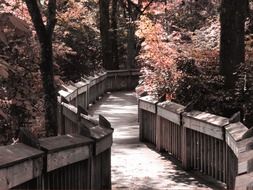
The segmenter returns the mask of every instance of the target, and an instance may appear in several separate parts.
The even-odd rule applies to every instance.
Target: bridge
[[[253,157],[252,146],[253,138],[242,139],[242,136],[248,129],[239,122],[232,123],[226,118],[198,111],[186,112],[184,106],[170,102],[159,102],[155,97],[147,96],[137,99],[132,89],[137,85],[139,72],[134,70],[126,71],[110,71],[93,76],[84,76],[80,82],[65,86],[59,91],[58,106],[58,136],[40,139],[28,139],[31,135],[25,133],[25,137],[18,144],[0,147],[0,189],[144,189],[253,189]]]

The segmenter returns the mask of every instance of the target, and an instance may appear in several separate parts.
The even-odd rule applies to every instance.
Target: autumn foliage
[[[171,3],[157,2],[153,2],[145,15],[143,15],[138,23],[138,28],[136,35],[141,39],[142,43],[140,53],[137,58],[142,68],[144,89],[150,93],[159,96],[166,94],[166,98],[184,105],[188,105],[192,109],[204,111],[228,117],[239,111],[241,114],[241,120],[249,127],[253,126],[252,114],[253,116],[252,107],[253,98],[251,94],[252,84],[252,69],[250,57],[251,53],[250,49],[252,49],[250,33],[247,39],[246,55],[248,63],[240,66],[235,74],[237,78],[236,87],[230,90],[224,90],[224,78],[220,75],[219,68],[219,39],[220,27],[218,11],[219,7],[219,1],[174,1]]]
[[[10,143],[15,135],[15,129],[22,127],[29,127],[33,133],[41,136],[45,135],[43,111],[44,113],[43,100],[43,93],[41,79],[41,74],[39,70],[40,50],[35,31],[26,7],[22,0],[0,0],[0,96],[0,143],[6,144]],[[71,80],[78,80],[82,74],[86,74],[94,71],[100,68],[100,54],[99,33],[96,24],[96,2],[92,1],[88,2],[84,1],[74,2],[76,1],[58,1],[57,24],[54,33],[53,43],[54,51],[54,59],[55,81],[58,86]]]

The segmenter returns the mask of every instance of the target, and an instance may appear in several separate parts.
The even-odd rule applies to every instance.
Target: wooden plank
[[[159,151],[161,151],[162,147],[162,124],[161,117],[157,115],[156,118],[156,149]]]
[[[42,163],[43,163],[41,158],[35,158],[34,160],[30,159],[5,168],[0,169],[0,185],[1,189],[8,189],[17,186],[33,179],[37,177],[42,174],[42,166],[41,168]],[[36,167],[39,165],[40,165],[40,167]]]
[[[193,132],[195,131],[191,130],[188,130],[188,134],[187,135],[191,138],[187,138],[190,140],[190,165],[191,169],[194,168],[194,145]]]
[[[201,133],[198,133],[197,136],[197,140],[198,144],[197,149],[197,157],[198,155],[197,160],[197,165],[198,171],[201,171]]]
[[[69,148],[73,148],[85,145],[88,145],[92,143],[93,141],[89,138],[76,134],[69,134],[67,135],[57,136],[45,138],[39,139],[40,144],[43,150],[45,150],[50,153],[52,152],[56,152],[60,150],[64,150]]]
[[[172,140],[173,142],[172,137],[172,127],[170,123],[169,125],[167,125],[168,132],[169,138],[168,149],[169,153],[173,154],[172,153],[172,142],[173,144]]]
[[[222,167],[222,161],[221,163],[222,157],[221,146],[222,142],[220,141],[218,141],[218,148],[217,161],[218,175],[218,180],[221,181],[222,180],[221,175],[222,177],[222,171],[221,173]]]
[[[248,128],[240,122],[236,122],[238,123],[232,123],[226,126],[225,128],[228,133],[232,136],[235,141],[237,141],[242,140],[242,136],[246,133],[247,130],[248,132]]]
[[[110,135],[102,139],[96,143],[96,153],[95,151],[96,155],[97,155],[111,148],[113,140],[112,139],[112,135]]]
[[[144,140],[143,135],[144,137],[143,131],[144,125],[143,127],[144,115],[143,114],[144,110],[139,109],[139,123],[140,121],[139,128],[139,137],[140,141],[143,141]]]
[[[75,98],[79,95],[78,94],[76,86],[75,89],[71,89],[67,88],[68,92],[71,92],[66,96],[64,97],[69,101],[73,101],[71,100],[77,99]]]
[[[80,146],[82,147],[77,147],[64,150],[56,152],[50,153],[47,156],[47,170],[48,172],[54,170],[71,164],[76,162],[88,159],[90,157],[89,150],[89,146]]]
[[[226,143],[231,149],[238,158],[239,150],[237,146],[237,142],[235,140],[227,130],[225,134]]]
[[[215,148],[214,143],[215,145],[215,139],[213,138],[211,138],[211,175],[214,179],[215,167],[214,163],[215,153]]]
[[[157,101],[153,99],[155,98],[148,96],[145,97],[141,97],[139,100],[139,108],[150,112],[152,113],[156,113],[156,103]]]
[[[88,86],[88,84],[82,81],[78,81],[80,82],[75,83],[75,85],[78,89],[78,93],[77,94],[79,95],[85,93],[83,92],[87,92]]]
[[[188,153],[187,155],[187,150],[189,145],[187,145],[187,137],[186,128],[184,127],[182,127],[181,140],[181,156],[182,164],[183,168],[187,170],[187,169],[189,166],[187,157],[188,159],[189,155]]]
[[[182,134],[183,130],[181,126],[179,129],[178,127],[179,131],[179,135],[178,133],[179,137],[179,144],[180,154],[179,152],[180,156],[180,161],[182,161],[182,141],[183,143],[182,138],[183,137]]]
[[[62,114],[69,119],[74,122],[77,122],[78,117],[77,114],[77,108],[74,106],[69,104],[63,103],[62,104]]]
[[[0,168],[3,168],[14,165],[18,163],[20,163],[24,161],[40,157],[45,153],[41,151],[26,145],[21,143],[17,143],[19,144],[4,146],[0,146]]]
[[[253,137],[249,137],[251,138],[247,138],[237,142],[238,151],[241,153],[242,152],[246,151],[249,144],[251,144],[253,141]]]
[[[225,154],[224,158],[226,159],[224,159],[225,163],[225,177],[226,181],[225,181],[227,185],[228,185],[230,181],[229,182],[230,178],[230,171],[229,171],[231,166],[230,165],[229,150],[229,146],[228,148],[227,144],[225,144]]]
[[[221,127],[221,128],[229,124],[229,122],[228,118],[223,117],[212,114],[205,112],[196,111],[192,111],[190,112],[186,112],[182,115],[185,117],[193,118],[193,119],[208,123],[209,124],[219,127]]]
[[[193,138],[194,148],[193,146],[194,150],[193,148],[194,154],[194,158],[193,156],[194,164],[194,168],[196,171],[197,167],[197,160],[198,162],[197,157],[197,133],[195,130],[193,133]]]
[[[215,146],[215,152],[216,150],[215,157],[215,179],[220,180],[220,170],[221,170],[220,166],[220,162],[219,158],[220,154],[220,142],[221,141],[217,140]]]
[[[207,174],[207,145],[206,140],[207,142],[207,136],[205,134],[201,134],[203,135],[203,173],[206,174]]]
[[[175,144],[175,140],[174,136],[175,138],[174,130],[174,126],[172,122],[171,125],[171,151],[173,156],[175,157],[175,149],[174,148]]]
[[[207,145],[208,149],[207,154],[207,175],[211,176],[211,144],[210,140],[211,142],[211,137],[209,136],[207,136]]]
[[[179,125],[180,125],[181,121],[180,120],[180,113],[183,111],[184,107],[184,106],[172,102],[166,101],[167,102],[158,103],[157,108],[157,114],[162,117],[170,121]]]
[[[200,160],[199,171],[202,172],[203,172],[203,135],[204,134],[200,133]]]
[[[196,119],[192,117],[184,116],[183,114],[183,126],[190,129],[203,133],[208,135],[222,140],[224,139],[223,130],[223,126],[220,126],[214,125],[211,123],[206,122],[208,121],[202,121],[198,119]]]
[[[64,90],[60,90],[59,92],[58,90],[59,95],[63,97],[69,101],[71,100],[67,99],[68,95],[72,93],[69,92]]]

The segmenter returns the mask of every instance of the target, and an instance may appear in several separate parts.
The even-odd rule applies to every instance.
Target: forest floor
[[[139,141],[138,113],[137,102],[134,92],[115,92],[117,93],[108,94],[103,97],[102,101],[97,102],[94,106],[91,107],[90,114],[96,115],[101,114],[108,119],[114,128],[112,152],[112,189],[213,189],[212,187],[190,173],[188,173],[178,166],[176,164],[170,157],[161,155],[149,147],[152,145],[145,144]]]

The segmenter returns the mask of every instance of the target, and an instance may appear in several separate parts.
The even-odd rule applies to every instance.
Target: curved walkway
[[[177,190],[186,189],[211,189],[200,180],[183,170],[172,161],[149,148],[148,145],[144,144],[138,140],[139,130],[138,132],[137,109],[137,101],[133,92],[117,92],[108,94],[100,101],[91,108],[90,113],[101,114],[107,118],[111,123],[114,130],[114,142],[112,148],[112,189],[173,189]]]

